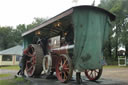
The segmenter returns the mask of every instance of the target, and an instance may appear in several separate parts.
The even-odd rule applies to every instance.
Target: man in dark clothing
[[[21,75],[21,71],[22,63],[21,64],[22,57],[20,57],[19,61],[19,65],[20,69],[17,73],[17,75]]]
[[[26,67],[27,55],[25,55],[23,54],[21,62],[22,63],[21,66],[21,75],[24,76],[24,71]]]
[[[29,52],[28,54],[29,50],[29,48],[28,48],[23,51],[23,55],[19,63],[20,69],[17,74],[19,75],[20,73],[22,76],[26,76],[24,74],[25,67],[26,69],[26,63],[28,59],[29,61],[30,56],[28,56]]]

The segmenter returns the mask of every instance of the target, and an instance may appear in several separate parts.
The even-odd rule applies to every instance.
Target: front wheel
[[[87,69],[86,71],[85,69],[85,74],[89,80],[94,81],[98,80],[100,77],[102,73],[102,70],[104,69]]]
[[[72,64],[71,60],[68,55],[66,55],[62,54],[64,55],[60,55],[58,61],[56,65],[56,75],[59,81],[60,80],[61,82],[65,82],[64,83],[71,79],[73,71]]]

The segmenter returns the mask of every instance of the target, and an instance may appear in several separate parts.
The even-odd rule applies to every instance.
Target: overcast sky
[[[11,26],[16,27],[16,25],[21,24],[30,24],[33,20],[34,17],[43,17],[41,18],[49,17],[49,18],[54,16],[60,13],[73,6],[78,5],[91,5],[93,2],[93,0],[80,0],[76,3],[72,3],[73,0],[0,0],[0,26]],[[100,3],[100,0],[95,0],[95,3],[96,5]]]

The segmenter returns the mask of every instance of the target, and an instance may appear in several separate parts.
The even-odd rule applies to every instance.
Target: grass
[[[31,85],[29,81],[24,80],[24,78],[18,78],[20,77],[6,80],[0,80],[0,85]],[[0,67],[0,69],[14,70],[19,70],[19,66],[3,66],[5,67]],[[4,78],[12,76],[12,74],[8,74],[10,73],[6,74],[0,74],[0,78]]]
[[[30,82],[25,80],[22,78],[15,78],[17,79],[4,80],[0,80],[0,85],[30,85]]]
[[[7,77],[11,76],[11,74],[0,74],[0,78]]]
[[[0,67],[0,69],[4,69],[13,70],[19,70],[20,69],[19,66],[2,66],[4,67]]]

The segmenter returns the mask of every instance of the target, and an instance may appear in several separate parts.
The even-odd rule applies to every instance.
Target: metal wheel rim
[[[71,65],[68,64],[70,63],[68,59],[62,55],[62,57],[61,55],[57,63],[56,68],[56,73],[58,80],[60,80],[62,82],[66,82],[71,78],[72,74],[72,69]]]

